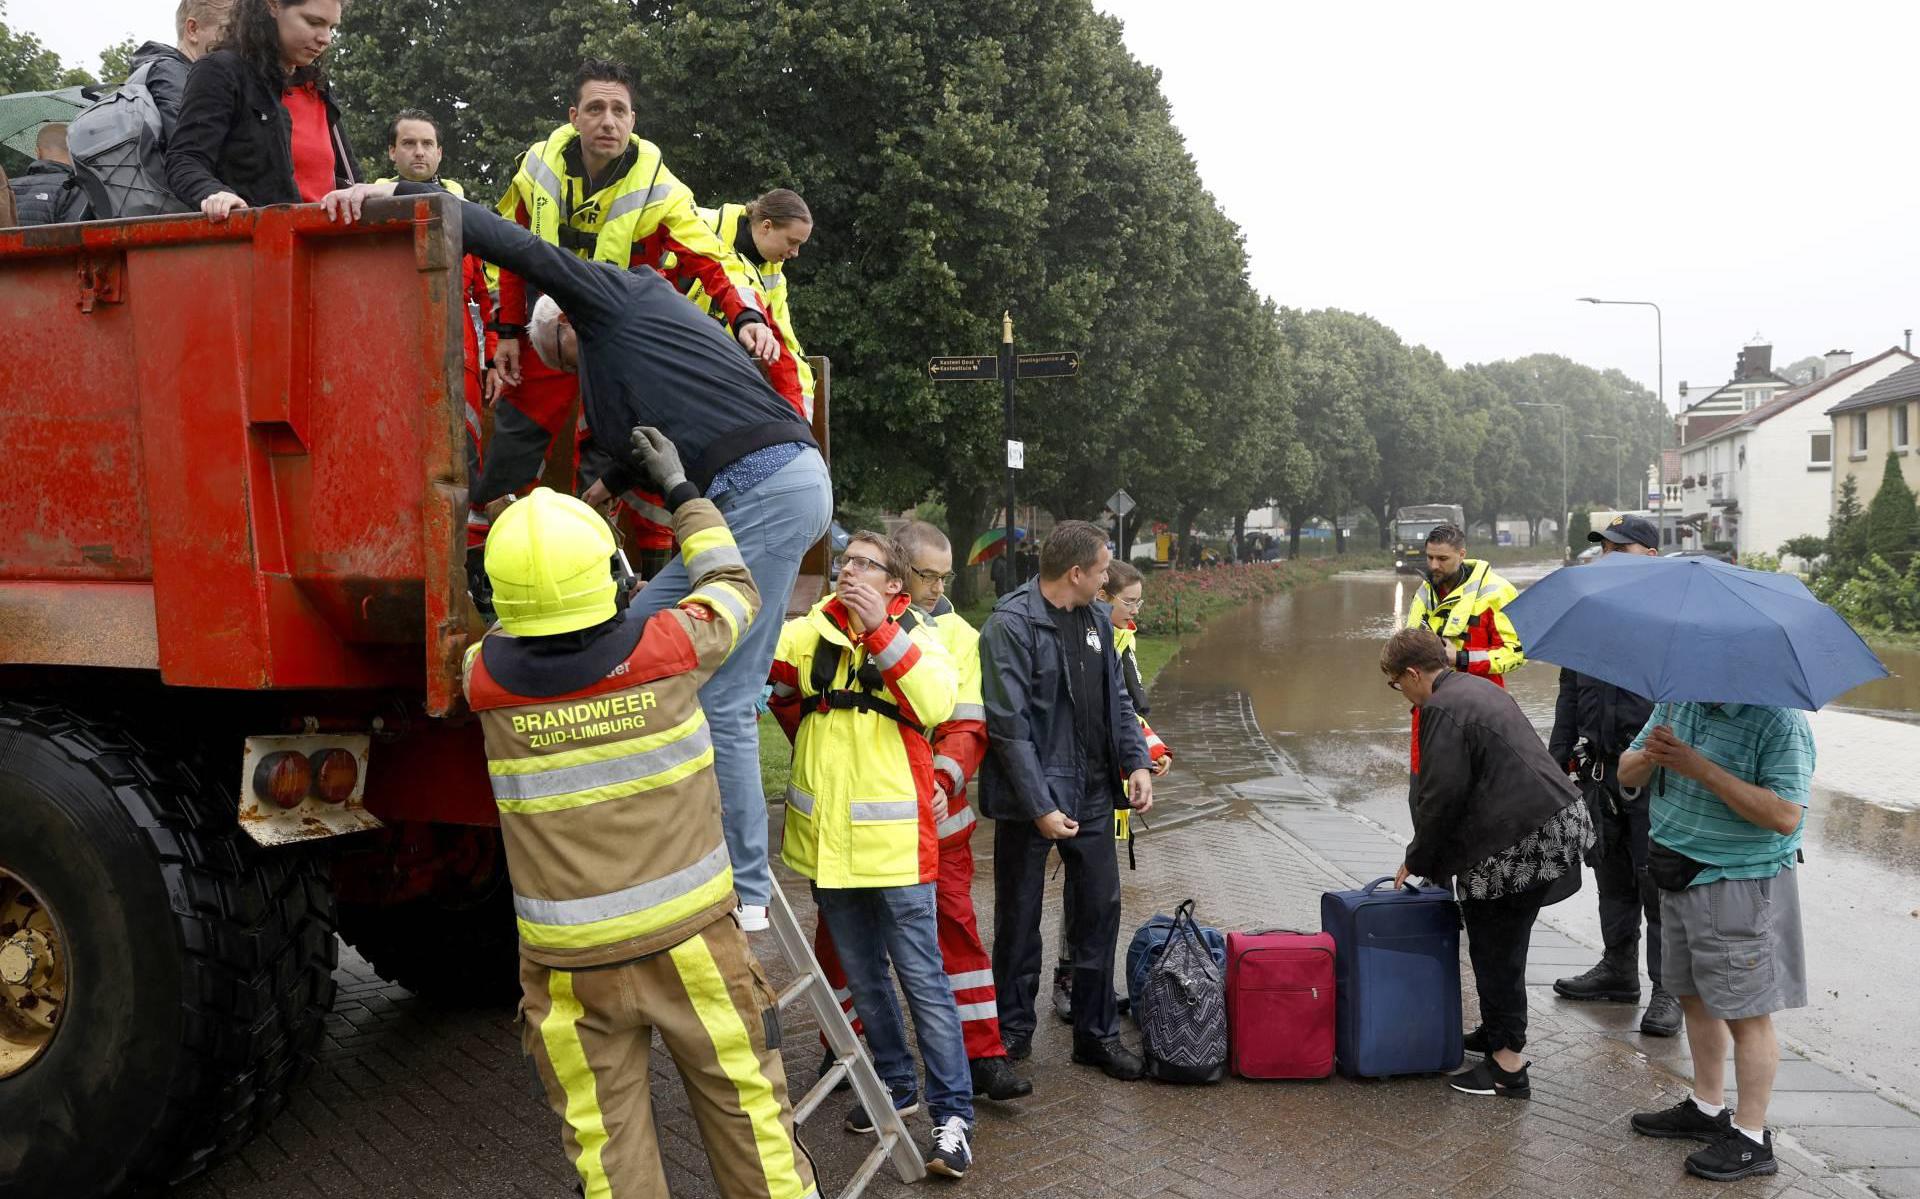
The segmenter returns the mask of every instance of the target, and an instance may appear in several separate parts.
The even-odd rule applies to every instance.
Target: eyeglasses
[[[937,582],[943,585],[951,583],[956,576],[956,572],[952,571],[940,572],[913,567],[912,572],[924,582],[930,585]]]
[[[1403,687],[1397,676],[1387,680],[1387,685],[1393,690],[1397,692],[1403,692]]]
[[[1144,605],[1144,596],[1139,598],[1129,599],[1121,598],[1114,601],[1117,606],[1124,608],[1130,611],[1137,611]]]
[[[843,571],[850,567],[856,567],[864,571],[873,571],[888,572],[888,567],[883,563],[862,555],[854,554],[845,554],[840,557],[838,564],[838,570]]]

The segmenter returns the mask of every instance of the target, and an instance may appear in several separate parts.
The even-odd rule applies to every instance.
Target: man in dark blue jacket
[[[1100,1068],[1111,1077],[1127,1081],[1142,1077],[1143,1063],[1120,1039],[1112,979],[1122,900],[1112,824],[1118,806],[1145,813],[1152,805],[1151,760],[1121,675],[1108,609],[1095,601],[1112,557],[1102,528],[1069,520],[1056,526],[1040,554],[1039,576],[1001,599],[981,634],[982,681],[990,748],[978,776],[980,813],[995,820],[995,934],[992,958],[1001,1024],[1010,1056],[1020,1060],[1030,1054],[1042,961],[1041,910],[1048,850],[1058,848],[1068,874],[1070,949],[1073,965],[1074,1061]]]

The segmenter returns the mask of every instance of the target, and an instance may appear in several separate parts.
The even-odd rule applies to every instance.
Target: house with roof
[[[1796,536],[1825,534],[1835,471],[1833,419],[1829,413],[1901,375],[1913,376],[1920,395],[1920,359],[1900,348],[1896,346],[1855,364],[1849,351],[1835,350],[1825,355],[1819,377],[1805,386],[1768,387],[1769,398],[1757,407],[1734,414],[1691,437],[1681,449],[1681,519],[1694,531],[1693,545],[1725,543],[1736,553],[1778,553],[1783,543]]]
[[[1855,477],[1861,506],[1870,504],[1884,477],[1886,456],[1890,451],[1898,457],[1907,484],[1920,492],[1920,463],[1913,452],[1916,429],[1920,421],[1920,363],[1916,363],[1826,406],[1834,462],[1831,477],[1830,505],[1837,502],[1838,491],[1846,478]]]
[[[1682,446],[1703,437],[1761,407],[1794,385],[1791,381],[1773,372],[1771,365],[1772,345],[1756,333],[1756,337],[1738,352],[1733,378],[1685,407],[1677,419],[1679,442]],[[1682,380],[1678,389],[1682,402],[1691,393],[1688,383]]]

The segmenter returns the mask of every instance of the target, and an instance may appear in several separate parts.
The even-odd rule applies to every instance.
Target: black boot
[[[1006,1056],[971,1059],[970,1066],[974,1097],[1005,1102],[1032,1094],[1032,1083],[1020,1078],[1012,1069]]]
[[[1559,996],[1576,1000],[1601,1000],[1636,1004],[1640,996],[1638,971],[1636,965],[1637,953],[1626,955],[1624,963],[1607,957],[1583,974],[1556,980],[1552,987]]]
[[[1676,1036],[1683,1024],[1683,1013],[1680,1005],[1675,997],[1656,984],[1640,1025],[1640,1030],[1643,1034],[1664,1037]]]

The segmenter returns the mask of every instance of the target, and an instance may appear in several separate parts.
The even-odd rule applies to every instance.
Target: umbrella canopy
[[[1571,668],[1658,702],[1744,703],[1815,710],[1854,687],[1889,673],[1846,621],[1789,575],[1745,569],[1706,558],[1658,558],[1614,552],[1588,565],[1557,570],[1506,606],[1527,657]]]
[[[1005,552],[1005,529],[1001,526],[983,533],[977,537],[971,548],[966,564],[970,566],[989,560]],[[1025,540],[1026,530],[1017,527],[1014,531],[1015,540]]]
[[[42,126],[50,123],[67,121],[91,103],[83,96],[81,87],[72,87],[54,91],[18,93],[0,97],[0,144],[30,158],[35,157],[35,140]]]

